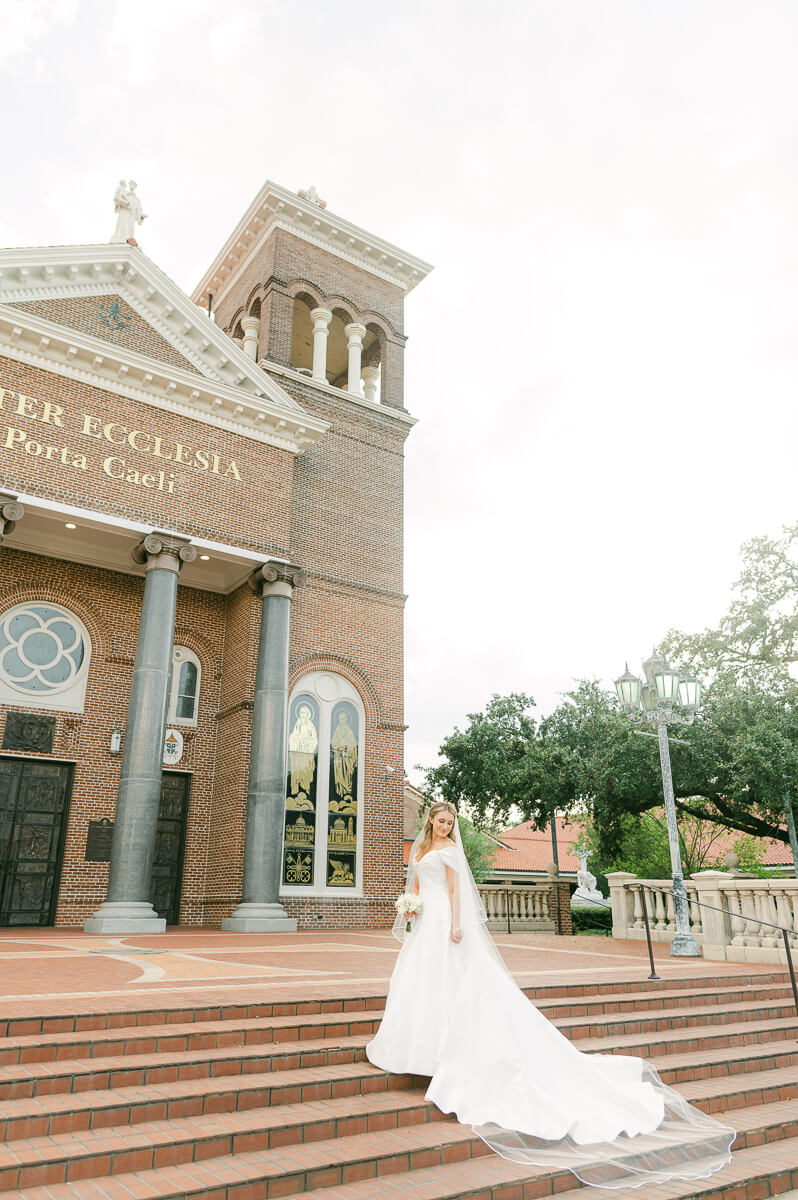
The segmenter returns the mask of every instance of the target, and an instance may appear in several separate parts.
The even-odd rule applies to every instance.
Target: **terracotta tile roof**
[[[543,870],[552,859],[550,830],[540,831],[533,829],[529,821],[503,832],[500,836],[500,841],[514,849],[509,851],[500,850],[493,867],[498,870]],[[557,818],[557,830],[560,870],[565,873],[578,870],[578,861],[571,851],[579,838],[578,827]],[[793,861],[789,844],[776,839],[766,839],[766,850],[763,861],[765,866],[791,866]],[[733,850],[733,843],[739,834],[731,832],[720,837],[712,844],[712,858],[722,858]]]
[[[540,831],[533,828],[529,821],[502,832],[499,839],[503,846],[499,848],[494,863],[494,871],[522,871],[545,872],[547,865],[553,861],[551,834],[550,827]],[[559,864],[561,873],[576,873],[579,868],[578,861],[572,850],[579,838],[579,830],[573,825],[566,825],[564,818],[557,818],[556,825]]]
[[[536,830],[528,820],[501,833],[493,866],[496,872],[509,872],[524,871],[542,873],[553,859],[550,829]],[[566,823],[565,818],[557,817],[558,856],[561,873],[575,875],[579,868],[578,861],[572,851],[579,838],[578,826]],[[405,781],[405,823],[404,862],[407,865],[414,836],[407,836],[416,826],[418,809],[426,802],[425,795]],[[792,856],[789,844],[778,840],[766,839],[767,847],[763,861],[765,866],[792,866]],[[713,857],[720,858],[732,851],[734,840],[738,835],[733,832],[717,839],[713,846]]]
[[[780,865],[788,865],[792,866],[793,860],[791,849],[788,844],[780,841],[768,839],[767,850],[763,860],[765,866]]]
[[[495,871],[512,871],[545,872],[546,866],[553,860],[550,829],[539,831],[532,828],[531,822],[526,822],[499,834],[497,852],[493,866]],[[578,831],[574,825],[566,825],[562,818],[557,818],[557,834],[560,870],[565,873],[576,873],[579,863],[570,850],[578,839]],[[412,844],[412,838],[404,842],[404,863],[407,865]]]

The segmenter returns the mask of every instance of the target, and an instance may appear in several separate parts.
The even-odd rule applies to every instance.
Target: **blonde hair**
[[[416,861],[422,858],[431,848],[433,837],[432,818],[440,812],[446,810],[453,816],[453,820],[457,822],[457,810],[451,802],[441,801],[433,804],[426,815],[422,836],[416,852]],[[454,843],[454,823],[448,837]]]

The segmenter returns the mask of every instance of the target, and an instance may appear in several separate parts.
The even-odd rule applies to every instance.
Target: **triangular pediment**
[[[328,426],[310,415],[236,344],[136,246],[111,245],[0,250],[0,354],[32,363],[138,399],[298,452],[315,442]]]
[[[14,306],[55,324],[74,329],[109,342],[121,350],[131,350],[184,370],[200,373],[196,364],[191,361],[149,323],[120,292],[97,295],[62,296],[39,300],[15,302]]]

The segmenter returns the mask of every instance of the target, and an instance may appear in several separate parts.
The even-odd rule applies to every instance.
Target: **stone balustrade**
[[[486,884],[480,885],[479,890],[488,916],[487,927],[489,931],[508,932],[508,907],[509,911],[509,932],[532,931],[536,932],[555,933],[555,908],[552,885],[548,880],[521,886],[505,887]]]
[[[772,924],[789,929],[791,947],[798,949],[798,878],[759,878],[709,870],[696,873],[685,881],[689,907],[692,934],[701,946],[705,958],[723,961],[785,964],[786,960],[782,932]],[[613,937],[636,940],[646,937],[640,889],[629,884],[639,884],[662,890],[645,892],[652,941],[669,942],[676,933],[670,879],[640,879],[627,871],[608,874],[613,918]],[[697,901],[712,907],[699,908]]]

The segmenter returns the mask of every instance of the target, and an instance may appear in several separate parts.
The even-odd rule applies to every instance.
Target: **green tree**
[[[580,823],[580,837],[592,853],[591,869],[602,878],[610,871],[630,871],[642,878],[670,878],[671,870],[668,831],[663,808],[654,808],[639,815],[625,814],[621,819],[621,839],[614,853],[603,857],[600,850],[600,835],[591,819]],[[679,820],[680,850],[685,875],[708,869],[725,869],[725,855],[731,851],[738,855],[740,870],[757,874],[769,874],[762,866],[767,843],[748,835],[733,831],[713,821],[708,821],[683,813]]]
[[[726,675],[738,684],[751,684],[767,690],[774,686],[778,689],[791,681],[791,673],[798,664],[798,527],[798,523],[784,527],[781,538],[755,537],[741,546],[742,571],[734,585],[730,607],[716,626],[695,635],[671,629],[661,647],[676,661],[692,666],[697,673],[709,677]]]
[[[536,724],[531,712],[535,703],[532,697],[522,693],[513,693],[506,696],[494,695],[483,713],[468,713],[468,724],[464,730],[456,728],[440,745],[441,764],[425,770],[425,789],[437,799],[447,800],[469,816],[478,827],[505,819],[516,808],[526,815],[536,735]]]
[[[483,831],[479,830],[465,817],[459,815],[458,820],[464,852],[477,885],[486,880],[491,873],[497,850],[496,844]]]
[[[601,855],[608,860],[618,853],[626,835],[626,816],[638,816],[662,805],[662,783],[657,744],[646,728],[635,728],[620,709],[616,697],[594,682],[582,681],[540,725],[532,717],[533,698],[520,693],[493,697],[483,713],[470,714],[465,730],[456,729],[440,746],[442,763],[426,772],[427,787],[436,796],[452,801],[480,827],[526,819],[543,829],[554,812],[589,810],[599,834]],[[736,688],[727,676],[717,678],[709,690],[702,713],[691,727],[677,727],[680,742],[672,742],[673,775],[677,808],[681,813],[759,838],[789,839],[782,825],[785,789],[798,785],[798,690],[792,682],[770,692],[752,683]]]

